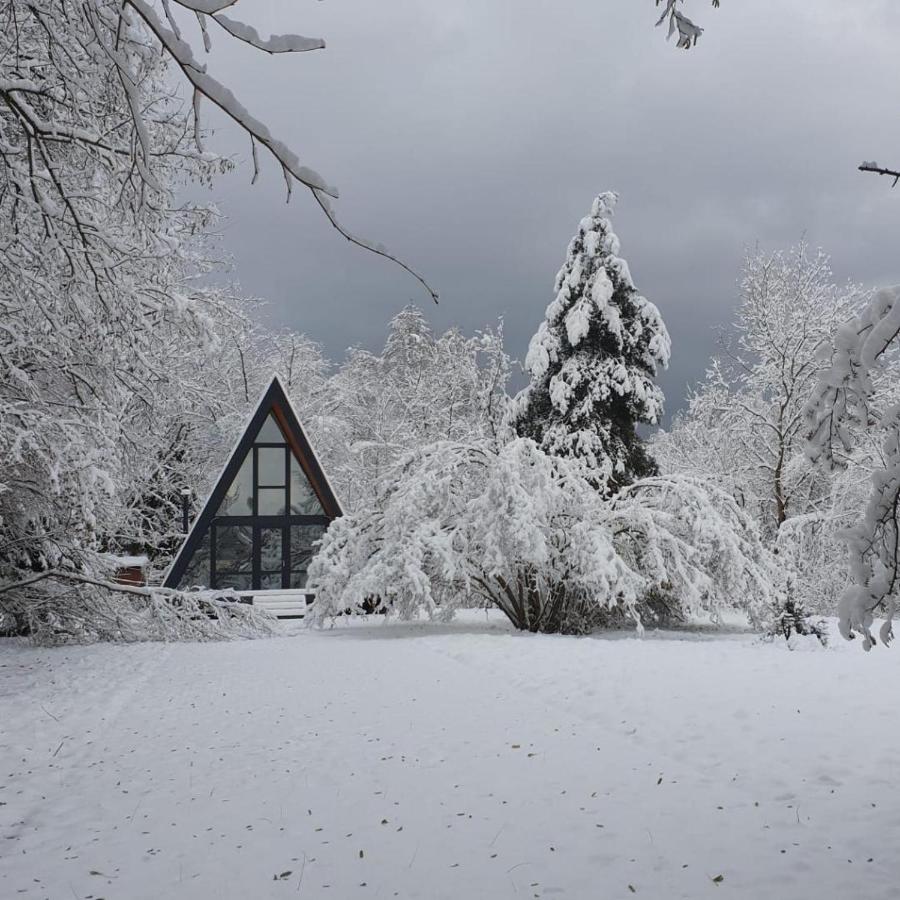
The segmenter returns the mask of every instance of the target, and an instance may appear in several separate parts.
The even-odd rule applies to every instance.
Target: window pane
[[[286,512],[286,492],[284,488],[258,488],[258,513],[260,516],[271,515],[284,515]]]
[[[307,577],[307,573],[305,569],[304,571],[290,573],[290,580],[289,587],[293,589],[301,589],[306,587]]]
[[[241,591],[252,589],[251,577],[251,573],[220,573],[217,574],[217,588],[221,589],[228,588]]]
[[[221,516],[252,515],[252,451],[248,453],[220,505],[217,514]]]
[[[252,572],[252,528],[248,526],[221,526],[216,526],[216,561],[217,587],[222,586],[220,577],[223,572]]]
[[[291,514],[296,515],[323,515],[324,511],[297,459],[292,454],[290,463],[291,479]]]
[[[258,485],[275,486],[285,486],[285,458],[286,448],[271,448],[259,447],[258,452]]]
[[[210,538],[208,530],[196,550],[179,582],[178,589],[185,590],[192,587],[210,587]]]
[[[282,567],[283,556],[282,537],[282,529],[262,528],[260,532],[260,568],[265,571],[280,571]]]
[[[313,546],[314,542],[320,540],[326,530],[324,525],[308,525],[306,526],[291,526],[290,546],[291,554],[291,565],[290,586],[298,588],[305,587],[308,567],[310,561],[318,548]]]
[[[282,588],[282,576],[281,572],[273,573],[265,573],[261,573],[261,589],[269,590]]]
[[[256,443],[284,443],[284,436],[279,426],[271,413],[267,417],[260,430],[256,439]]]

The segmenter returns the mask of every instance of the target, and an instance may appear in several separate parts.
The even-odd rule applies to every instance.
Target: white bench
[[[267,589],[269,590],[243,591],[234,591],[235,595],[251,600],[253,606],[261,609],[278,618],[301,618],[305,616],[308,605],[312,603],[314,595],[305,591],[296,589]]]

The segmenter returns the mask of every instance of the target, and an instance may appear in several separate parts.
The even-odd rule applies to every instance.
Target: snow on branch
[[[677,48],[688,50],[695,46],[704,29],[697,25],[677,9],[677,4],[685,0],[655,0],[657,8],[665,2],[664,9],[656,24],[658,28],[668,20],[669,26],[667,38],[671,38],[677,31],[678,35]],[[712,0],[713,8],[719,8],[721,0]]]
[[[292,34],[263,36],[253,26],[223,13],[235,3],[218,0],[50,0],[40,4],[6,3],[8,21],[0,35],[0,185],[7,185],[16,195],[15,216],[33,212],[42,217],[45,234],[65,248],[75,273],[96,287],[114,278],[117,237],[93,208],[98,192],[85,190],[77,175],[101,166],[118,181],[123,193],[120,202],[133,193],[135,208],[160,210],[166,205],[164,184],[195,177],[205,181],[232,164],[204,150],[200,97],[234,121],[251,140],[254,182],[259,172],[259,147],[268,151],[284,177],[289,200],[296,184],[309,190],[333,227],[349,242],[392,261],[414,276],[436,302],[437,294],[419,273],[379,244],[354,235],[340,223],[328,200],[339,194],[316,170],[303,164],[296,153],[239,101],[231,87],[213,76],[195,53],[177,13],[186,11],[199,22],[203,47],[210,50],[209,20],[213,20],[230,37],[267,54],[300,53],[324,48],[324,40]],[[186,109],[168,79],[175,67],[192,87],[192,108]]]
[[[278,629],[273,619],[253,606],[236,602],[227,592],[194,591],[190,592],[128,585],[56,568],[0,586],[0,595],[5,595],[0,610],[0,627],[26,631],[36,643],[47,645],[75,642],[107,641],[128,642],[151,640],[228,640],[271,636]],[[38,594],[31,593],[30,588],[40,581],[50,581],[53,587]]]
[[[859,165],[858,170],[862,172],[891,177],[893,180],[892,187],[895,187],[900,181],[900,171],[880,166],[877,162],[871,161],[866,161]]]
[[[214,15],[227,8],[234,6],[240,0],[172,0],[181,6],[198,14],[210,15]]]
[[[258,174],[257,144],[264,146],[281,166],[285,178],[288,201],[292,193],[292,179],[308,188],[333,227],[350,243],[395,263],[414,277],[426,290],[434,301],[438,302],[438,294],[419,273],[381,244],[372,242],[348,231],[339,221],[327,197],[338,198],[337,188],[329,186],[317,172],[301,164],[298,157],[286,144],[276,139],[267,126],[249,112],[226,86],[208,74],[205,67],[198,63],[189,44],[164,25],[148,0],[128,0],[194,88],[239,125],[250,136],[253,152],[255,181]],[[252,27],[220,14],[212,15],[216,22],[234,37],[269,53],[301,52],[324,48],[325,42],[321,39],[290,35],[275,36],[265,39]],[[201,18],[205,10],[196,9],[199,5],[217,6],[215,2],[204,4],[172,0],[179,4],[195,10]]]
[[[329,186],[317,172],[301,164],[296,154],[272,135],[268,127],[250,113],[237,99],[231,90],[207,73],[206,67],[197,61],[189,44],[162,23],[148,0],[128,0],[128,4],[135,10],[194,88],[232,119],[256,141],[266,147],[287,173],[307,188],[325,193],[336,198],[338,194],[336,188]]]
[[[318,38],[310,38],[292,34],[280,35],[273,35],[264,39],[254,27],[230,18],[221,13],[213,16],[214,20],[232,36],[256,48],[272,54],[284,53],[303,52],[325,48],[325,40]]]

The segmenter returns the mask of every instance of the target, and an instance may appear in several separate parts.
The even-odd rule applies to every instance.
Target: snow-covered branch
[[[273,54],[303,52],[325,48],[325,41],[320,38],[310,38],[291,34],[275,35],[265,38],[252,26],[235,20],[221,13],[213,15],[214,20],[226,31],[231,35],[255,48]]]
[[[25,631],[36,641],[46,644],[106,640],[123,642],[153,640],[221,640],[270,636],[275,632],[275,621],[254,607],[221,597],[223,592],[183,592],[126,585],[65,570],[51,570],[41,574],[41,579],[53,583],[53,589],[30,595],[29,587],[37,581],[36,576],[0,587],[0,627],[0,631]]]
[[[656,6],[665,5],[656,25],[659,27],[668,21],[668,39],[678,33],[677,48],[688,50],[695,46],[704,29],[696,24],[678,9],[678,4],[685,0],[655,0]],[[720,0],[712,0],[712,6],[717,9],[720,5]]]
[[[255,182],[259,169],[259,147],[268,152],[284,177],[288,199],[297,184],[309,190],[331,224],[347,241],[398,264],[416,278],[436,301],[438,296],[417,271],[380,245],[353,234],[340,223],[330,202],[338,193],[316,170],[302,163],[297,154],[239,100],[232,87],[217,79],[197,56],[177,12],[187,12],[200,23],[202,46],[210,49],[210,22],[230,38],[267,54],[300,53],[324,48],[324,40],[291,34],[263,36],[251,25],[222,12],[235,3],[200,0],[91,0],[49,0],[37,5],[17,0],[0,0],[0,18],[5,23],[0,43],[0,173],[19,201],[14,208],[18,218],[31,207],[41,218],[46,232],[74,242],[68,249],[73,268],[98,285],[109,278],[114,266],[105,264],[116,245],[98,226],[99,217],[87,208],[93,197],[86,185],[73,183],[71,167],[83,172],[103,165],[139,205],[160,205],[159,188],[175,170],[180,178],[208,178],[231,165],[204,150],[200,99],[230,118],[251,140]],[[180,72],[194,96],[189,113],[170,83],[171,73]]]
[[[862,172],[875,174],[889,177],[893,179],[892,187],[895,187],[900,181],[900,171],[893,169],[884,167],[873,161],[865,161],[857,168]]]

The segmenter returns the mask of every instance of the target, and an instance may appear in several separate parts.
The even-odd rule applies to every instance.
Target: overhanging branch
[[[858,167],[858,171],[885,176],[893,178],[892,187],[896,186],[900,180],[900,171],[880,166],[874,162],[864,162]]]

